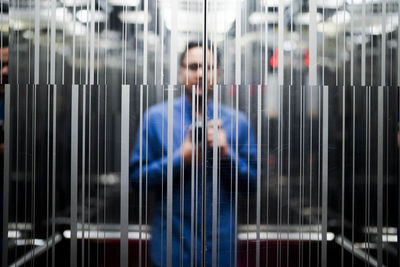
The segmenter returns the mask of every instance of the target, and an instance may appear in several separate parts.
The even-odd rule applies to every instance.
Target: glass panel
[[[360,1],[168,0],[15,0],[0,2],[0,144],[2,182],[1,187],[1,266],[258,266],[397,266],[399,261],[399,149],[400,145],[399,114],[399,4],[391,0]]]

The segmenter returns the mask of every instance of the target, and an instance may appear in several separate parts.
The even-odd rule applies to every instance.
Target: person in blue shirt
[[[181,83],[185,85],[186,96],[176,98],[173,103],[173,171],[172,266],[201,266],[201,215],[202,207],[201,142],[192,143],[192,120],[201,121],[201,103],[192,119],[192,88],[197,88],[193,95],[202,101],[202,74],[203,52],[202,44],[189,42],[186,50],[181,56],[179,75]],[[238,177],[238,189],[247,190],[249,185],[254,187],[256,174],[256,146],[253,131],[246,117],[242,112],[238,112],[238,132],[236,136],[236,111],[224,105],[218,106],[217,139],[219,156],[218,161],[218,214],[217,218],[212,218],[212,192],[213,188],[212,177],[212,154],[214,142],[213,101],[208,101],[207,163],[206,184],[206,266],[212,266],[212,219],[217,219],[218,225],[217,236],[217,261],[219,266],[233,266],[235,254],[235,193],[236,165]],[[167,172],[167,155],[168,103],[161,103],[151,107],[143,116],[142,131],[138,133],[136,144],[130,158],[130,177],[135,183],[139,182],[139,165],[142,160],[142,179],[144,186],[146,178],[149,190],[164,188],[162,199],[155,209],[152,227],[150,246],[151,260],[155,266],[166,266],[167,198],[166,194]],[[207,54],[208,72],[207,76],[208,90],[208,96],[212,96],[213,67],[217,66],[217,80],[220,72],[218,65],[219,52],[217,58],[217,62],[213,62],[212,52],[209,50]],[[140,135],[142,135],[142,155],[140,155]],[[236,157],[236,142],[238,142],[238,157]],[[192,153],[195,160],[192,165]]]

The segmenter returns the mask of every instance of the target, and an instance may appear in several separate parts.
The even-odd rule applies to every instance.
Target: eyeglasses
[[[194,71],[198,71],[198,69],[202,69],[203,66],[200,64],[195,63],[187,65],[187,67],[189,70]],[[208,71],[212,70],[213,68],[213,66],[212,65],[208,65]],[[186,68],[186,66],[183,65],[182,67]]]

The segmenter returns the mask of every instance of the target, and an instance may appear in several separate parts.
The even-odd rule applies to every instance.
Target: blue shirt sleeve
[[[138,130],[136,141],[133,152],[130,159],[130,177],[133,182],[139,182],[140,176],[140,168],[143,180],[147,177],[148,186],[151,187],[161,185],[164,175],[164,183],[167,179],[167,168],[168,164],[167,151],[162,151],[162,146],[164,145],[161,139],[162,134],[161,133],[162,130],[161,123],[165,123],[162,121],[161,114],[158,117],[151,114],[143,113],[143,124],[142,131]],[[179,148],[174,150],[173,155],[173,178],[180,170],[181,157]],[[142,151],[140,151],[140,136],[142,136]],[[164,126],[164,135],[167,135],[167,128]],[[149,122],[147,126],[147,116]]]
[[[230,168],[232,162],[232,167],[235,172],[237,162],[238,178],[240,184],[247,184],[247,180],[249,179],[250,185],[252,188],[256,186],[257,162],[257,145],[255,141],[253,130],[247,119],[243,114],[239,114],[238,129],[238,134],[237,138],[238,144],[238,156],[236,159],[236,137],[232,141],[232,150],[229,150],[229,153],[226,159],[221,162],[223,169],[228,164]],[[235,179],[235,173],[234,171],[232,179]]]

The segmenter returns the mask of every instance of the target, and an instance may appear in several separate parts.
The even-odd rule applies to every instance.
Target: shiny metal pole
[[[204,0],[203,11],[203,34],[202,38],[203,48],[203,62],[202,69],[203,73],[202,86],[203,93],[202,102],[202,144],[201,142],[202,150],[202,213],[202,221],[201,244],[201,266],[204,267],[206,264],[206,206],[206,182],[207,168],[206,164],[207,160],[207,97],[208,99],[207,92],[208,87],[207,76],[208,67],[207,58],[208,51],[207,42],[207,0]]]

